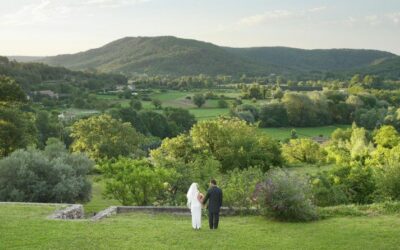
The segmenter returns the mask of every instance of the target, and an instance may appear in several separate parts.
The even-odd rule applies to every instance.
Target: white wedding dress
[[[192,221],[192,227],[195,229],[200,229],[201,227],[201,217],[202,205],[198,199],[199,193],[197,183],[193,183],[190,187],[187,194],[187,204],[191,211]]]

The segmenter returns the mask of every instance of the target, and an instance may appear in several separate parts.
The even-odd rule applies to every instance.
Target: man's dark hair
[[[212,183],[210,184],[217,185],[217,183],[215,179],[213,179],[210,181]]]

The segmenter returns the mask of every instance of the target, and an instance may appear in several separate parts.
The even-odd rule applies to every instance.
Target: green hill
[[[41,85],[46,82],[50,85],[54,85],[56,83],[64,83],[80,85],[103,86],[101,87],[112,86],[119,84],[125,84],[127,80],[125,76],[118,74],[103,74],[78,71],[73,71],[63,67],[53,67],[45,64],[32,62],[26,63],[19,62],[12,60],[11,61],[6,57],[0,56],[0,75],[2,75],[14,78],[17,82],[24,90],[29,91],[42,87]]]
[[[349,49],[322,49],[308,50],[284,47],[259,47],[257,48],[226,48],[228,51],[240,56],[247,58],[262,64],[274,62],[273,63],[280,67],[288,67],[302,71],[308,71],[315,70],[326,71],[345,70],[351,68],[358,68],[371,65],[376,61],[397,56],[388,52],[373,50]]]
[[[393,79],[400,79],[400,57],[398,56],[393,58],[389,58],[385,60],[383,60],[375,64],[370,65],[364,68],[359,70],[355,70],[354,72],[365,74],[369,74],[378,75],[386,78]]]
[[[260,65],[250,60],[239,57],[227,51],[221,47],[208,43],[186,39],[181,39],[173,37],[128,37],[112,42],[102,47],[79,53],[70,55],[61,55],[53,57],[47,57],[42,61],[51,65],[62,66],[78,70],[83,69],[94,68],[106,72],[138,73],[159,74],[186,75],[194,75],[203,73],[211,75],[224,74],[263,74],[268,73],[281,72],[282,69],[270,64]]]
[[[104,72],[114,72],[127,74],[144,73],[154,75],[158,74],[179,75],[195,75],[200,74],[215,75],[219,74],[238,75],[246,74],[259,76],[273,74],[302,74],[314,71],[327,72],[364,68],[386,59],[397,56],[388,52],[373,50],[339,49],[321,50],[308,50],[280,47],[238,48],[221,47],[213,44],[194,40],[165,36],[167,37],[128,37],[117,40],[102,47],[75,54],[62,55],[41,59],[41,61],[54,66],[63,66],[74,70],[95,69]]]

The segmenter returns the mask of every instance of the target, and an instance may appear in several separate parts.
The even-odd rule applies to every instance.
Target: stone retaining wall
[[[161,207],[151,206],[118,206],[117,209],[117,214],[122,213],[141,212],[161,213],[181,214],[185,214],[189,215],[190,214],[190,210],[188,208],[182,207],[165,206]]]
[[[102,211],[101,211],[92,217],[91,220],[95,221],[112,216],[117,214],[124,213],[146,212],[149,213],[166,213],[178,215],[190,215],[190,209],[185,207],[165,206],[161,207],[153,206],[112,206]],[[47,218],[54,219],[61,219],[66,220],[79,219],[83,219],[85,218],[83,205],[77,204],[39,203],[8,202],[0,202],[0,205],[12,204],[25,205],[44,205],[57,206],[59,209]],[[220,214],[223,215],[233,215],[238,214],[239,210],[222,207]]]
[[[98,220],[114,215],[118,213],[117,208],[116,206],[112,206],[108,208],[102,211],[101,211],[91,218],[91,219],[95,221]]]
[[[72,205],[65,208],[57,211],[52,214],[49,218],[54,219],[83,219],[84,217],[84,209],[82,205],[76,204],[78,205]]]
[[[91,218],[94,220],[99,220],[116,214],[127,213],[143,212],[148,213],[167,213],[177,215],[190,215],[190,209],[183,207],[165,206],[161,207],[153,206],[112,206],[100,212]],[[224,216],[225,215],[234,215],[238,213],[238,210],[222,207],[220,214]]]

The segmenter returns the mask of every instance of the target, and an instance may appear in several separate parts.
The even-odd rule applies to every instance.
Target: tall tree
[[[106,158],[114,158],[120,156],[127,156],[135,154],[141,141],[142,136],[132,127],[130,123],[123,123],[114,119],[108,115],[100,115],[80,120],[73,124],[71,136],[74,140],[72,146],[72,150],[76,152],[85,152],[91,159],[98,160]]]

